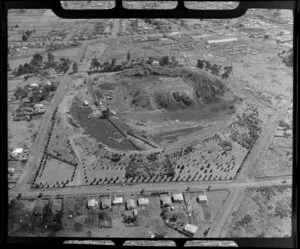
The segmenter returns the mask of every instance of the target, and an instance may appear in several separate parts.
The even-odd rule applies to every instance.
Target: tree
[[[212,74],[216,75],[217,76],[218,76],[220,71],[221,67],[220,65],[214,64],[212,68]]]
[[[208,70],[206,71],[211,70],[212,70],[212,65],[209,61],[205,61],[205,70]]]
[[[29,39],[28,38],[24,33],[22,36],[22,41],[25,42]]]
[[[165,57],[162,57],[160,61],[159,60],[159,64],[162,66],[170,64],[169,63],[169,57],[167,56],[163,56]]]
[[[127,52],[127,61],[129,62],[131,58],[131,56],[130,52]]]
[[[37,54],[34,55],[30,62],[31,65],[36,67],[40,67],[42,64],[43,59],[41,55],[37,53]]]
[[[204,62],[205,64],[205,60],[202,60],[198,59],[197,62],[197,67],[201,69],[203,69],[205,65]]]
[[[48,62],[53,62],[55,57],[52,53],[48,53],[47,55],[48,59]]]
[[[112,58],[111,65],[110,63],[110,67],[112,70],[115,66],[116,62],[116,58]]]
[[[30,37],[31,33],[28,29],[25,33],[28,38]]]
[[[73,65],[73,72],[76,73],[78,72],[78,67],[77,62],[74,62]]]
[[[100,64],[97,58],[95,58],[97,57],[93,58],[90,66],[91,69],[94,70],[95,70],[96,68],[97,72],[100,66]]]

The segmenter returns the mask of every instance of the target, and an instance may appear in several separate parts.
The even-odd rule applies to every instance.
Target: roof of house
[[[183,196],[182,193],[173,193],[172,196],[174,200],[183,200]]]
[[[52,211],[56,212],[60,212],[62,208],[62,200],[64,199],[60,198],[56,198],[53,203],[52,206]]]
[[[23,148],[16,148],[11,152],[14,154],[18,154],[23,152]]]
[[[162,196],[161,199],[163,205],[170,204],[172,203],[171,198],[170,196]]]
[[[111,203],[111,200],[108,198],[103,198],[101,201],[101,205],[104,206],[108,206],[109,207]]]
[[[139,198],[138,201],[138,205],[148,205],[149,203],[149,199],[145,198]]]
[[[127,203],[127,208],[131,208],[136,206],[135,203],[136,202],[132,199],[128,199],[130,200],[127,200],[126,205]]]
[[[99,204],[98,203],[96,200],[96,199],[93,198],[93,199],[88,200],[88,206],[90,207],[94,207]]]
[[[113,203],[123,203],[123,197],[115,197],[113,201]]]
[[[195,234],[197,232],[198,228],[197,226],[190,224],[186,224],[184,228],[184,230],[192,234]]]

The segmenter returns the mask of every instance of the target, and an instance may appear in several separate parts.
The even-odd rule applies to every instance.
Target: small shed
[[[208,201],[208,199],[205,193],[206,192],[202,192],[198,197],[198,202],[201,203],[207,203]]]
[[[138,216],[138,214],[137,209],[133,209],[133,216]]]
[[[165,195],[167,196],[162,196],[161,199],[161,203],[163,207],[171,206],[172,203],[171,198],[172,197]]]
[[[108,198],[103,198],[101,201],[101,209],[104,209],[111,208],[111,200]]]
[[[84,106],[88,106],[88,101],[86,100],[84,100],[83,103]]]
[[[98,201],[94,198],[89,200],[88,201],[88,208],[90,208],[98,206]]]
[[[23,148],[17,148],[13,150],[11,154],[13,157],[17,157],[23,152]]]
[[[149,199],[145,198],[139,198],[138,201],[138,205],[141,206],[145,206],[149,205]]]
[[[190,224],[186,224],[184,228],[184,232],[185,231],[192,235],[195,235],[198,229],[198,227],[194,225]]]
[[[159,61],[155,60],[150,64],[153,66],[158,66],[159,65]]]
[[[182,193],[173,193],[172,196],[174,202],[179,202],[179,203],[183,201],[184,200],[183,195]]]
[[[136,207],[135,201],[133,199],[129,199],[128,201],[127,199],[126,206],[128,210],[133,209],[137,208]]]
[[[123,203],[123,197],[115,197],[112,203],[114,205],[118,205]]]

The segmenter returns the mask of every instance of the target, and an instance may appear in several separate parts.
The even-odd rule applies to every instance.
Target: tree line
[[[216,64],[212,64],[211,62],[204,60],[197,59],[197,67],[201,69],[203,69],[212,73],[213,75],[220,76],[224,79],[227,79],[232,72],[232,66],[224,66]],[[223,69],[223,73],[221,75],[221,69]]]

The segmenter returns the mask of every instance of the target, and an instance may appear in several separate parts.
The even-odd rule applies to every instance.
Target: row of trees
[[[197,67],[204,70],[209,71],[216,76],[221,76],[223,79],[227,79],[232,72],[232,66],[224,66],[224,68],[222,65],[214,64],[210,63],[209,61],[203,60],[198,59],[197,62]],[[223,73],[220,75],[221,71],[222,67],[223,69]]]
[[[43,61],[43,59],[42,55],[38,54],[33,55],[32,59],[29,63],[21,64],[13,71],[13,75],[17,76],[17,77],[24,74],[34,74],[41,73],[42,68],[43,69],[49,69],[54,68],[57,72],[61,72],[66,73],[70,66],[71,62],[72,61],[68,58],[61,58],[57,61],[55,61],[55,58],[53,54],[49,53],[47,55],[47,61]]]
[[[121,62],[121,64],[117,64],[117,62],[116,58],[112,58],[111,62],[106,61],[102,64],[100,63],[96,57],[92,59],[90,66],[90,70],[100,72],[118,71],[126,69],[131,68],[135,65],[145,67],[147,64],[151,66],[154,61],[158,61],[159,65],[162,66],[170,66],[175,67],[179,65],[178,61],[176,60],[175,56],[172,56],[171,59],[167,56],[162,56],[161,58],[157,59],[153,57],[149,57],[147,60],[141,59],[143,60],[137,60],[131,59],[131,55],[128,51],[126,61]]]

